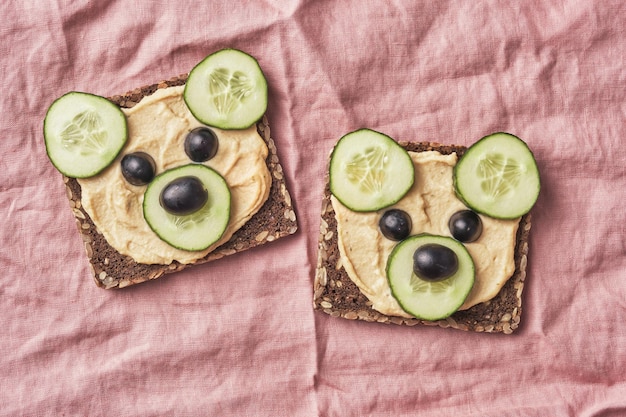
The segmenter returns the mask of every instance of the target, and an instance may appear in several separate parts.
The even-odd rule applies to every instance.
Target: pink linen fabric
[[[611,417],[626,416],[626,106],[626,5],[621,1],[390,1],[274,0],[234,2],[60,1],[1,2],[0,79],[2,86],[0,121],[0,263],[1,267],[0,416],[554,416]],[[248,252],[121,291],[105,291],[94,286],[59,174],[47,160],[42,133],[43,118],[50,102],[67,91],[78,90],[108,96],[187,72],[206,55],[223,47],[240,48],[257,57],[268,79],[270,97],[268,115],[301,227],[296,235]],[[535,208],[521,328],[514,336],[478,334],[428,327],[402,327],[334,319],[312,309],[312,291],[321,196],[328,153],[339,136],[365,126],[399,139],[468,145],[493,131],[507,131],[522,137],[534,151],[541,172],[542,192]]]

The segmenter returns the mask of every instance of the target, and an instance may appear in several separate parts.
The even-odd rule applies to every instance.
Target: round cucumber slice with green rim
[[[256,59],[241,51],[233,49],[224,49],[210,55],[194,67],[190,73],[184,91],[184,99],[191,113],[202,123],[222,129],[245,129],[251,126],[261,118],[267,109],[268,92],[266,79]]]
[[[87,93],[77,92],[69,92],[54,101],[47,111],[44,121],[44,137],[47,153],[52,163],[60,172],[69,177],[80,178],[87,178],[97,174],[112,163],[127,141],[127,126],[126,117],[119,107],[103,97]]]
[[[475,268],[471,256],[463,244],[450,237],[424,234],[409,237],[394,247],[387,261],[387,275],[392,294],[396,299],[403,310],[417,318],[430,321],[442,319],[451,315],[459,309],[471,291],[475,278]],[[426,244],[434,244],[446,246],[454,252],[458,259],[458,268],[454,274],[443,280],[434,282],[421,279],[414,273],[414,260],[413,256],[416,250]]]
[[[362,212],[375,211],[392,205],[399,201],[410,189],[414,182],[414,165],[407,151],[387,135],[368,129],[361,129],[347,134],[340,139],[333,150],[331,156],[329,170],[329,180],[331,193],[344,205],[353,211]]]
[[[220,239],[227,227],[230,218],[231,194],[226,182],[220,174],[207,166],[200,164],[190,164],[168,170],[156,176],[148,186],[144,195],[143,210],[145,220],[153,231],[164,241],[176,248],[189,251],[198,251],[206,249]],[[179,216],[170,213],[163,208],[160,203],[160,197],[163,190],[174,180],[187,176],[191,176],[199,179],[208,192],[208,199],[204,206],[191,214]]]
[[[537,200],[540,188],[540,180],[538,168],[532,152],[524,141],[513,135],[500,132],[484,137],[471,146],[460,159],[454,169],[454,182],[457,195],[469,207],[478,212],[494,218],[507,219],[513,219],[528,213]]]

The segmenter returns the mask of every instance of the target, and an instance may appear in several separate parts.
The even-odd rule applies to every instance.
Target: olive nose
[[[159,202],[164,209],[171,214],[183,216],[191,214],[202,208],[208,200],[208,192],[200,179],[194,176],[183,176],[173,180],[163,188],[160,195]]]

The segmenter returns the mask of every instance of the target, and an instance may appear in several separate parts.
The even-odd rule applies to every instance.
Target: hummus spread
[[[129,140],[117,159],[104,171],[95,177],[78,180],[82,190],[82,205],[109,244],[122,254],[129,256],[139,263],[152,264],[168,264],[175,260],[181,263],[191,263],[201,258],[226,241],[258,211],[268,198],[271,184],[271,177],[265,162],[268,152],[267,146],[256,130],[256,125],[244,130],[226,131],[212,128],[218,137],[219,143],[218,153],[204,164],[214,169],[224,177],[231,191],[231,211],[229,224],[221,239],[204,251],[186,251],[174,248],[159,238],[151,229],[143,217],[143,197],[147,186],[133,186],[122,177],[120,160],[126,154],[137,151],[148,153],[155,161],[157,175],[168,169],[192,163],[184,151],[184,141],[188,131],[203,125],[192,116],[182,98],[184,86],[156,90],[154,94],[144,98],[133,108],[123,110],[127,117]]]
[[[449,219],[456,211],[468,209],[456,196],[453,185],[453,168],[457,161],[457,154],[443,155],[435,151],[422,152],[409,152],[415,167],[415,184],[403,199],[393,206],[377,212],[355,212],[345,207],[335,197],[331,198],[337,221],[338,243],[342,263],[350,278],[373,304],[372,308],[384,314],[406,317],[413,317],[402,309],[391,293],[386,275],[386,266],[388,257],[397,242],[385,238],[379,230],[378,221],[383,212],[390,208],[396,208],[406,211],[412,218],[411,235],[422,233],[451,236],[448,226]],[[514,251],[519,220],[500,220],[482,216],[483,232],[477,241],[465,244],[475,264],[475,282],[471,292],[460,309],[465,309],[494,297],[514,272]]]

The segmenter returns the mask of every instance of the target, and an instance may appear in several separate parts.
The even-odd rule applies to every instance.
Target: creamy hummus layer
[[[415,167],[415,184],[406,196],[396,204],[378,212],[360,213],[352,211],[344,206],[335,198],[331,197],[337,220],[338,242],[342,263],[350,278],[373,304],[374,309],[384,314],[406,317],[413,317],[402,309],[391,293],[386,275],[387,258],[397,242],[385,238],[379,231],[378,222],[383,212],[390,208],[398,208],[410,214],[412,221],[411,235],[422,233],[451,236],[447,223],[453,213],[467,208],[456,196],[453,185],[453,168],[457,161],[457,154],[443,155],[435,151],[423,152],[409,152]],[[465,309],[494,297],[514,272],[514,250],[519,220],[498,220],[481,215],[483,230],[479,240],[465,245],[473,259],[476,271],[475,284],[461,309]]]
[[[127,117],[129,140],[117,159],[103,173],[91,178],[78,180],[82,190],[82,205],[111,246],[121,253],[133,258],[136,262],[150,264],[168,264],[175,260],[181,263],[191,263],[201,258],[226,241],[259,210],[269,196],[271,177],[265,162],[268,152],[267,146],[256,130],[256,126],[240,131],[226,131],[213,128],[219,139],[219,149],[215,157],[205,163],[224,177],[231,191],[231,212],[229,224],[221,239],[206,250],[194,252],[177,249],[162,241],[150,228],[143,217],[142,203],[146,186],[133,186],[122,177],[120,161],[122,157],[131,152],[142,151],[151,155],[155,162],[157,175],[168,169],[192,163],[184,151],[185,136],[190,130],[203,125],[194,118],[187,108],[182,97],[184,86],[156,90],[154,94],[144,98],[133,108],[123,110]]]

